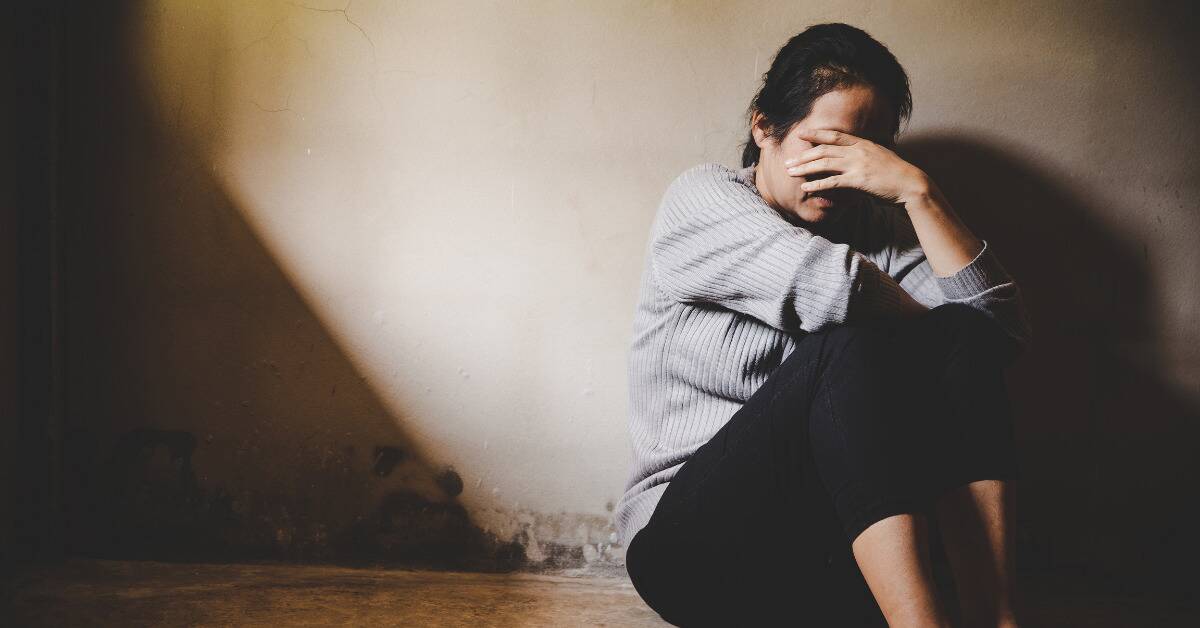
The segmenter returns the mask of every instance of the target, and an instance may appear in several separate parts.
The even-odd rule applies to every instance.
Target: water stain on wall
[[[516,530],[509,539],[479,528],[456,498],[465,490],[460,475],[449,465],[421,482],[418,468],[407,468],[401,446],[376,445],[368,464],[360,464],[354,446],[346,446],[324,464],[313,465],[313,477],[335,490],[317,489],[322,495],[340,494],[331,510],[313,506],[328,501],[295,494],[206,485],[198,479],[197,462],[207,444],[188,431],[138,427],[108,438],[93,432],[75,431],[67,441],[73,494],[84,496],[84,502],[73,504],[68,518],[73,524],[74,552],[99,557],[192,561],[243,560],[323,561],[352,564],[382,564],[489,571],[568,569],[610,563],[615,567],[620,556],[605,546],[608,531],[593,532],[590,528],[608,526],[606,518],[561,515],[547,516],[524,512],[512,516]],[[583,530],[574,543],[554,541]],[[378,497],[374,489],[386,485]]]

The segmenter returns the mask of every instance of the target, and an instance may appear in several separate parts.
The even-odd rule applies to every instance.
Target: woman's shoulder
[[[726,186],[735,185],[752,189],[752,179],[753,167],[733,168],[719,162],[702,162],[688,167],[679,173],[673,180],[670,187],[687,189],[708,186]]]
[[[666,208],[686,209],[691,212],[701,208],[712,210],[733,210],[744,211],[749,206],[755,206],[761,200],[752,182],[752,168],[735,169],[718,162],[703,162],[688,167],[677,174],[667,187],[663,195],[661,204]]]

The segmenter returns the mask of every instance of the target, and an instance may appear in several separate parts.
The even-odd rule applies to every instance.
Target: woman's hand
[[[797,130],[797,136],[816,145],[783,162],[789,175],[798,176],[812,173],[833,172],[831,176],[801,184],[801,189],[810,192],[840,188],[854,188],[877,196],[889,202],[903,204],[922,248],[935,275],[941,277],[951,276],[972,261],[983,248],[983,244],[959,219],[939,189],[922,170],[898,157],[894,152],[869,140],[831,129]]]
[[[799,187],[809,193],[838,188],[854,188],[874,195],[888,202],[906,204],[929,194],[930,180],[924,171],[904,160],[887,148],[869,140],[831,129],[797,129],[797,137],[816,145],[783,163],[789,175],[796,176],[830,172],[834,174],[825,178],[805,182]]]

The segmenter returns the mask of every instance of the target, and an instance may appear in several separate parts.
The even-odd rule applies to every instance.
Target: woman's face
[[[826,173],[804,176],[792,176],[786,173],[784,161],[797,156],[814,145],[796,136],[801,129],[834,129],[886,145],[889,139],[887,135],[888,117],[893,115],[871,87],[856,85],[833,90],[815,99],[809,115],[791,129],[782,142],[776,142],[759,126],[762,117],[755,115],[754,138],[761,151],[758,165],[755,172],[755,184],[764,199],[779,211],[788,212],[809,223],[821,222],[839,214],[859,208],[868,200],[866,192],[844,188],[810,193],[800,189],[800,183],[823,178],[835,173]]]

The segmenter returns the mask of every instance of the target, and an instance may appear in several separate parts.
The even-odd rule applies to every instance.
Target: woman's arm
[[[653,228],[650,260],[657,284],[665,294],[680,302],[715,305],[748,315],[785,332],[813,331],[849,320],[866,320],[924,309],[893,278],[847,244],[833,242],[786,221],[753,190],[736,179],[734,171],[720,164],[709,163],[691,167],[674,180],[663,196]]]
[[[898,209],[886,210],[893,219],[893,252],[886,267],[887,272],[920,303],[930,307],[949,302],[963,303],[987,313],[1015,342],[1020,350],[1028,350],[1031,342],[1031,331],[1019,286],[1002,266],[986,239],[981,241],[981,251],[951,276],[936,275],[919,242],[913,226],[905,213]]]
[[[803,183],[800,188],[809,192],[838,188],[855,188],[872,194],[888,202],[902,204],[907,212],[931,267],[939,277],[951,276],[976,257],[983,245],[959,219],[938,187],[924,171],[901,158],[888,148],[866,139],[830,129],[799,130],[799,137],[816,145],[788,162],[790,176],[800,176],[823,172],[838,173],[823,179]]]
[[[957,216],[940,190],[925,172],[902,159],[889,149],[868,140],[833,130],[802,130],[799,136],[817,145],[791,160],[789,174],[796,176],[820,172],[835,172],[832,176],[801,184],[802,189],[812,191],[836,188],[853,188],[865,191],[885,201],[902,205],[906,215],[894,216],[894,245],[899,252],[887,271],[921,303],[931,305],[942,302],[961,302],[986,312],[1023,348],[1028,348],[1031,332],[1019,289],[984,241],[976,238]]]
[[[952,209],[939,188],[923,171],[914,175],[914,188],[901,200],[929,264],[935,275],[945,278],[953,275],[973,260],[983,250],[983,243],[965,226]]]

